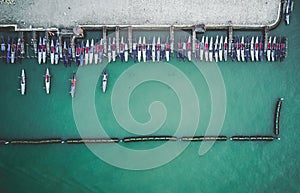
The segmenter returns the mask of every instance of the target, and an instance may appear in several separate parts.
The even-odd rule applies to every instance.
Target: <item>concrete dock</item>
[[[15,5],[2,4],[0,7],[1,16],[0,21],[0,25],[16,24],[18,28],[28,28],[29,26],[47,28],[52,27],[65,28],[88,24],[89,25],[178,25],[194,25],[203,24],[206,26],[219,26],[231,24],[233,26],[269,26],[274,24],[278,19],[281,0],[187,0],[183,1],[161,0],[160,1],[154,0],[103,0],[99,1],[95,0],[67,0],[63,1],[53,0],[15,0]]]

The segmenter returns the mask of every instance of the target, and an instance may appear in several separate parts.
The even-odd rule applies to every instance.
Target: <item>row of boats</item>
[[[37,53],[38,64],[46,63],[49,55],[51,64],[58,64],[61,57],[65,66],[69,66],[74,59],[77,65],[85,65],[102,63],[104,56],[107,56],[108,63],[116,61],[118,56],[122,62],[128,62],[130,55],[134,62],[149,61],[170,61],[170,45],[167,37],[165,42],[159,37],[154,37],[150,40],[146,41],[146,37],[138,37],[138,41],[134,40],[130,49],[128,42],[122,38],[117,48],[116,37],[108,38],[107,50],[105,54],[103,39],[97,40],[92,39],[90,40],[82,41],[72,48],[71,44],[64,41],[61,49],[57,39],[54,45],[54,40],[51,38],[50,48],[47,49],[47,39],[40,37]],[[181,38],[177,44],[177,56],[178,60],[186,60],[190,61],[193,59],[203,61],[227,61],[229,56],[234,61],[263,61],[265,56],[268,61],[283,61],[286,55],[286,37],[269,37],[267,44],[264,44],[264,40],[263,36],[241,36],[235,37],[229,42],[228,36],[215,36],[217,37],[201,36],[201,41],[197,39],[192,46],[191,36],[187,36],[183,42]],[[19,37],[17,45],[11,43],[9,37],[6,45],[4,41],[1,45],[1,50],[6,58],[6,63],[14,63],[16,58],[21,59],[20,55],[24,54],[24,44]]]
[[[44,76],[45,88],[46,94],[49,94],[50,92],[51,75],[50,74],[49,68],[46,68],[46,72]],[[20,83],[20,89],[21,95],[25,95],[26,88],[26,84],[25,71],[24,69],[21,70]],[[76,74],[74,71],[70,80],[71,81],[70,92],[72,98],[74,98],[76,89]],[[103,93],[107,92],[106,91],[108,78],[108,74],[106,68],[105,68],[102,73],[102,85],[101,85]]]

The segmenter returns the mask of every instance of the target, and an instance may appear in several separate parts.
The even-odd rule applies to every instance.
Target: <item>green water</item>
[[[271,31],[271,35],[283,35],[288,37],[288,56],[284,62],[266,63],[234,63],[230,62],[218,64],[224,80],[227,99],[225,120],[220,134],[229,136],[242,134],[257,135],[271,135],[273,126],[273,115],[277,98],[284,97],[281,120],[281,140],[268,143],[258,142],[217,142],[204,156],[199,156],[198,151],[201,143],[191,143],[180,155],[170,162],[157,168],[139,171],[120,169],[101,160],[84,145],[59,145],[25,146],[9,145],[0,147],[0,192],[117,192],[269,192],[298,192],[300,166],[299,145],[299,110],[300,98],[299,75],[300,71],[298,49],[300,43],[299,34],[299,12],[293,12],[290,26],[286,26],[282,23],[277,29]],[[5,64],[0,61],[0,124],[0,137],[5,139],[50,137],[73,138],[80,137],[73,116],[72,101],[68,92],[70,84],[69,79],[76,67],[66,68],[61,64],[57,66],[48,65],[38,65],[36,60],[27,60],[20,64]],[[144,123],[149,120],[148,106],[154,101],[162,101],[168,111],[166,121],[159,130],[153,133],[159,135],[173,135],[179,123],[181,106],[175,92],[167,85],[154,81],[149,81],[138,86],[131,94],[129,102],[129,107],[133,117],[138,121]],[[122,128],[115,119],[111,106],[111,98],[113,87],[120,75],[133,66],[133,62],[125,63],[116,62],[108,66],[109,76],[108,92],[104,94],[100,92],[100,82],[98,82],[94,100],[97,114],[108,135],[116,137],[123,137],[133,135]],[[204,135],[209,122],[211,107],[210,102],[209,89],[202,74],[198,72],[194,64],[178,62],[174,58],[170,63],[186,75],[194,86],[201,109],[196,135]],[[26,96],[21,96],[18,90],[19,84],[18,77],[22,68],[26,69],[27,91]],[[51,93],[48,97],[43,89],[44,83],[43,74],[48,66],[52,75],[52,86]],[[125,148],[138,149],[154,148],[162,143],[138,143],[134,144],[122,144]],[[97,148],[109,149],[111,145],[96,145]],[[78,77],[78,89],[81,81],[84,77]],[[300,9],[299,4],[296,4],[295,10]],[[160,155],[153,154],[158,160]],[[140,158],[140,162],[147,161]],[[210,65],[207,63],[198,65]]]

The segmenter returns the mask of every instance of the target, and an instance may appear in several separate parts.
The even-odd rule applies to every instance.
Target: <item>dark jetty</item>
[[[189,141],[193,142],[200,141],[226,141],[227,139],[227,137],[225,136],[191,136],[189,137],[188,135],[187,137],[183,137],[182,136],[181,141]]]
[[[272,141],[276,139],[280,140],[279,139],[279,138],[271,136],[234,136],[230,137],[230,140],[233,141]]]
[[[75,144],[92,143],[118,143],[120,140],[117,138],[81,138],[77,139],[68,139],[64,141],[68,144]]]
[[[136,142],[153,141],[177,141],[177,137],[171,136],[139,136],[135,137],[127,137],[122,140],[124,143],[131,142]]]
[[[55,138],[51,139],[26,139],[14,140],[10,141],[10,144],[23,144],[21,145],[26,144],[34,145],[45,144],[56,144],[63,143],[63,140],[59,138]]]
[[[281,110],[282,102],[284,99],[285,98],[279,98],[277,102],[275,111],[274,120],[274,135],[279,135],[280,125],[280,114]]]

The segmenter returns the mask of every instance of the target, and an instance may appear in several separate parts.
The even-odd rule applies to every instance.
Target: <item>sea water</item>
[[[280,131],[280,141],[266,142],[217,142],[203,155],[199,155],[200,142],[192,143],[181,153],[169,162],[146,170],[124,169],[101,159],[85,145],[68,145],[64,144],[48,145],[0,145],[0,192],[154,192],[298,192],[300,166],[299,145],[299,111],[300,97],[299,76],[300,70],[298,48],[300,41],[298,34],[299,30],[299,12],[293,12],[290,25],[286,26],[282,20],[279,27],[271,31],[270,35],[284,36],[288,37],[288,55],[284,62],[218,62],[218,66],[224,81],[226,104],[212,103],[211,86],[207,82],[207,74],[198,70],[197,66],[202,68],[211,63],[189,62],[178,62],[173,56],[169,64],[157,63],[171,68],[175,71],[163,71],[166,77],[175,77],[179,81],[168,84],[156,79],[142,82],[129,93],[132,85],[126,82],[122,92],[114,89],[121,76],[131,80],[142,75],[134,71],[137,65],[147,68],[157,68],[157,64],[149,63],[112,63],[107,66],[109,75],[108,88],[105,94],[101,92],[101,71],[99,70],[96,82],[91,82],[92,97],[85,94],[89,86],[84,85],[93,74],[92,68],[103,70],[104,64],[99,68],[94,64],[90,66],[65,68],[62,63],[55,66],[49,63],[38,65],[36,59],[26,59],[20,64],[6,64],[0,61],[0,138],[6,139],[47,138],[55,137],[64,138],[80,138],[85,131],[78,130],[77,119],[84,118],[88,119],[95,113],[107,135],[120,138],[136,135],[129,129],[125,130],[122,125],[137,127],[132,121],[136,121],[144,129],[148,123],[160,127],[151,134],[156,135],[174,135],[184,118],[191,118],[190,122],[198,122],[195,135],[204,135],[210,123],[212,108],[212,104],[222,105],[226,107],[223,124],[218,134],[227,136],[238,135],[272,135],[276,101],[278,97],[284,97],[281,114]],[[198,115],[196,111],[183,118],[183,112],[184,105],[181,101],[180,92],[174,88],[183,83],[186,77],[194,89],[184,95],[196,94],[198,102],[190,101],[200,110]],[[165,143],[145,143],[119,144],[124,148],[139,151],[145,151],[157,148]],[[91,147],[100,151],[112,150],[107,156],[117,159],[116,162],[126,164],[131,158],[115,156],[115,150],[111,145],[100,144]],[[73,102],[69,92],[71,74],[79,69],[82,73],[77,73],[77,90]],[[121,113],[113,111],[123,104],[118,103],[118,97],[129,98],[122,111],[129,111],[132,117],[122,121]],[[26,95],[22,97],[18,91],[21,68],[26,70]],[[81,96],[83,108],[93,103],[96,111],[73,112],[77,101]],[[50,68],[51,78],[51,90],[48,96],[44,89],[44,76],[46,68]],[[151,159],[158,160],[170,153],[166,149],[163,155],[153,151]],[[85,122],[88,137],[93,137],[89,129],[95,126],[94,122]],[[147,157],[140,157],[139,162],[148,163]],[[146,77],[152,72],[150,71],[139,72]],[[183,142],[173,142],[180,149]],[[139,163],[131,163],[131,168],[138,167]],[[160,117],[156,113],[163,117],[164,121],[160,124]],[[185,134],[190,134],[189,127]],[[147,129],[139,131],[147,133]],[[297,3],[295,9],[300,8]],[[120,151],[120,156],[125,153]]]

